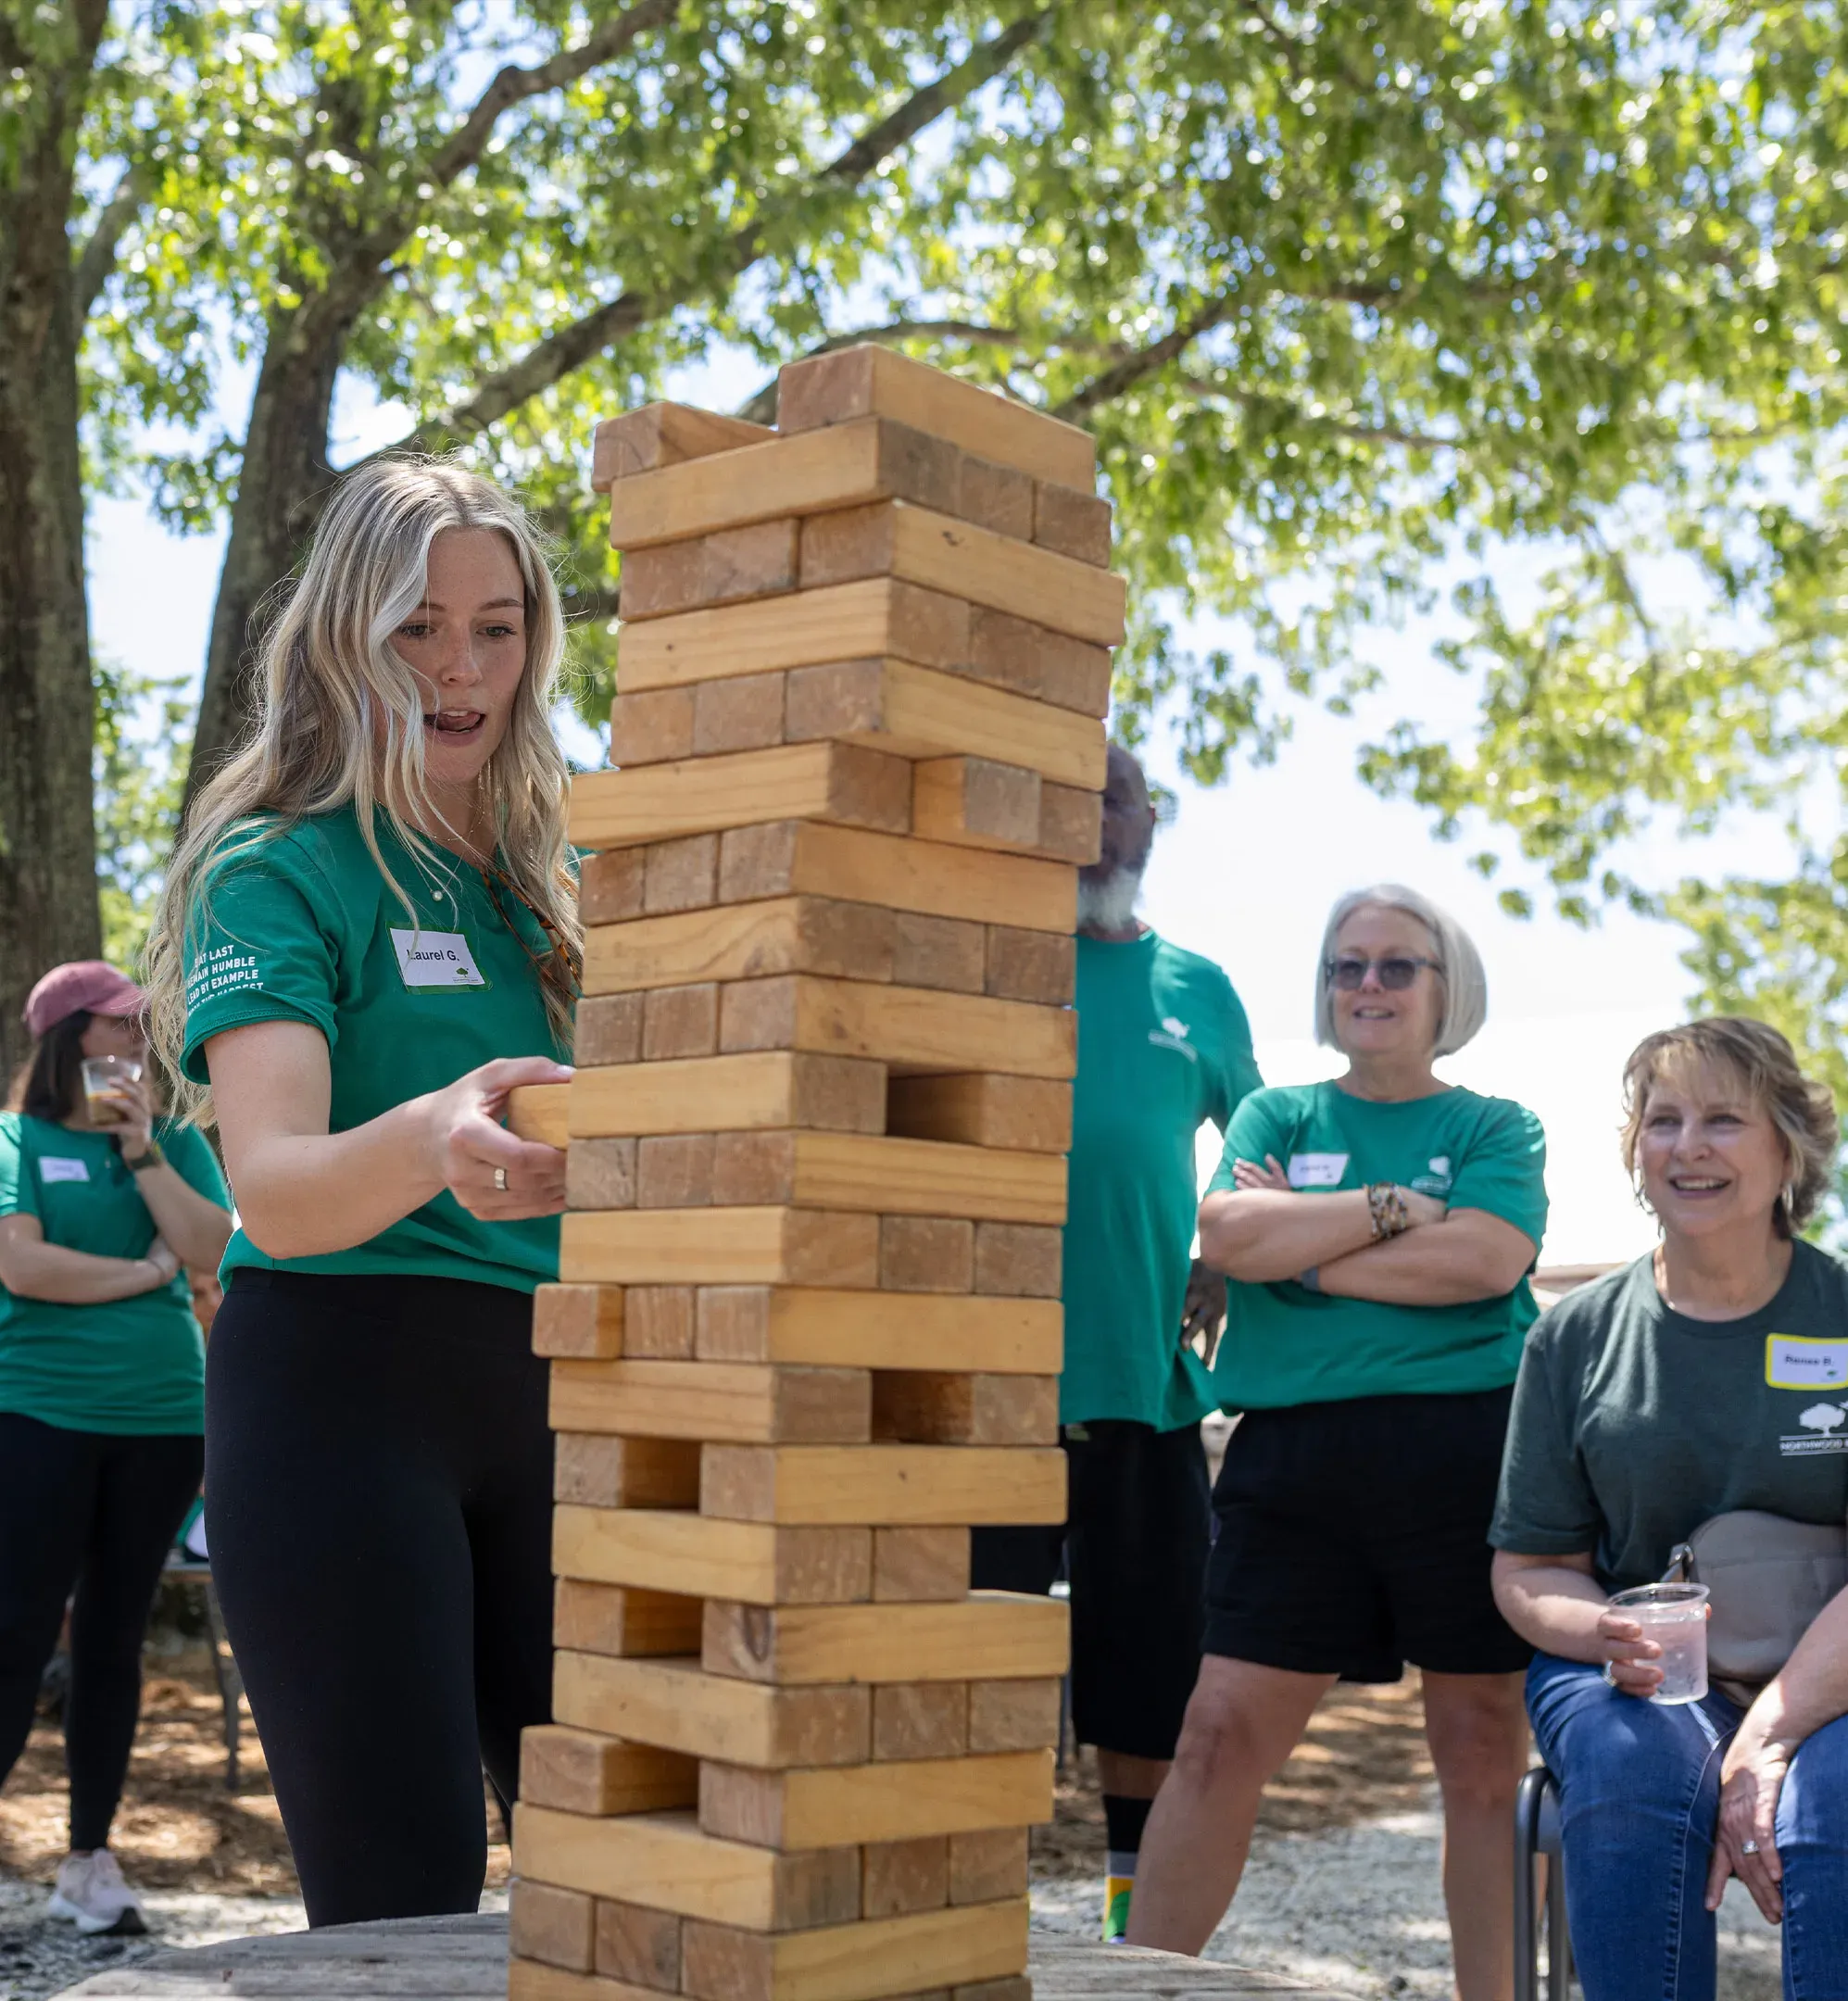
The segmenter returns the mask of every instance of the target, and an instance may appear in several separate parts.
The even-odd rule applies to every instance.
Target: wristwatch
[[[145,1150],[132,1158],[123,1155],[123,1164],[132,1173],[166,1164],[164,1152],[157,1141],[150,1140]]]

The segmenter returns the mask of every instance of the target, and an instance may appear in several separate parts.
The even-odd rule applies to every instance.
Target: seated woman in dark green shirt
[[[566,1079],[581,940],[566,830],[567,767],[549,729],[564,629],[537,534],[516,504],[452,466],[381,461],[346,477],[333,497],[298,584],[264,643],[250,737],[202,792],[171,869],[152,964],[162,1052],[218,1126],[241,1212],[207,1371],[207,1532],[221,1596],[314,1925],[475,1908],[486,1863],[480,1770],[511,1801],[521,1730],[550,1714],[550,1452],[545,1365],[530,1353],[531,1292],[557,1271],[563,1153],[514,1137],[500,1122],[512,1087]]]
[[[56,966],[33,987],[25,1014],[34,1045],[0,1120],[0,1784],[28,1742],[43,1671],[71,1599],[71,1701],[66,1721],[71,1850],[59,1868],[50,1910],[88,1932],[144,1932],[142,1910],[107,1845],[139,1717],[141,1641],[167,1554],[200,1486],[205,1358],[182,1266],[216,1265],[230,1232],[229,1197],[204,1136],[156,1114],[145,1075],[145,993],[108,963],[94,960]]]
[[[1431,1066],[1472,1038],[1487,1013],[1480,959],[1462,928],[1414,891],[1386,884],[1343,897],[1330,914],[1317,975],[1316,1032],[1348,1057],[1347,1073],[1330,1084],[1255,1090],[1233,1114],[1223,1163],[1200,1210],[1201,1256],[1233,1280],[1215,1380],[1229,1407],[1242,1410],[1213,1498],[1219,1530],[1208,1569],[1205,1656],[1175,1758],[1146,1835],[1128,1934],[1133,1943],[1199,1952],[1237,1889],[1263,1787],[1292,1752],[1317,1702],[1338,1679],[1396,1680],[1407,1658],[1423,1669],[1427,1736],[1446,1809],[1445,1887],[1461,1995],[1500,1993],[1512,1952],[1513,1802],[1527,1750],[1520,1680],[1529,1654],[1492,1603],[1487,1533],[1521,1338],[1536,1311],[1526,1280],[1544,1230],[1543,1135],[1523,1107],[1446,1085]]]
[[[1652,1035],[1627,1065],[1624,1156],[1663,1232],[1655,1252],[1564,1298],[1532,1328],[1521,1365],[1492,1538],[1498,1596],[1510,1622],[1539,1648],[1527,1686],[1534,1733],[1560,1791],[1571,1940],[1586,2001],[1626,2001],[1646,1992],[1712,2001],[1716,1981],[1715,1912],[1729,1876],[1739,1875],[1767,1919],[1782,1919],[1789,1994],[1840,1993],[1848,1959],[1848,1592],[1825,1605],[1784,1667],[1744,1710],[1716,1688],[1698,1701],[1649,1701],[1662,1685],[1661,1651],[1607,1596],[1664,1576],[1675,1548],[1714,1516],[1748,1508],[1805,1523],[1841,1525],[1848,1507],[1848,1265],[1795,1238],[1834,1177],[1837,1117],[1828,1088],[1804,1078],[1784,1037],[1759,1022],[1719,1017]]]

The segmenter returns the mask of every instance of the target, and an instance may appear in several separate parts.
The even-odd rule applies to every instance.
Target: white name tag
[[[434,931],[413,931],[393,928],[391,935],[405,986],[412,989],[486,986],[486,981],[478,969],[464,934]]]
[[[1770,1387],[1801,1391],[1848,1384],[1848,1341],[1804,1338],[1775,1333],[1766,1336],[1766,1379]]]
[[[1351,1157],[1346,1153],[1318,1153],[1292,1154],[1288,1164],[1288,1179],[1292,1189],[1338,1188]]]
[[[60,1183],[87,1183],[90,1179],[87,1163],[80,1158],[41,1156],[37,1164],[41,1182],[47,1185]]]

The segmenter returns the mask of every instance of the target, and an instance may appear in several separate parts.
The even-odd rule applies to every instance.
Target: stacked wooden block
[[[601,427],[596,481],[610,487],[624,615],[610,771],[578,779],[572,811],[589,933],[575,1078],[559,1103],[522,1111],[570,1137],[561,1283],[538,1294],[535,1340],[552,1361],[558,1456],[556,1724],[527,1733],[515,1837],[513,2001],[1025,2001],[1028,1825],[1050,1817],[1066,1614],[1057,1601],[970,1592],[970,1526],[1062,1520],[1065,1468],[1057,1442],[1060,1248],[1075,1040],[1072,994],[1076,865],[1096,855],[1110,662],[1124,604],[1085,434],[880,350],[861,347],[784,370],[778,432],[668,405]]]

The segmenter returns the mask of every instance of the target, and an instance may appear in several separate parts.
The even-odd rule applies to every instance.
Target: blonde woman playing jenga
[[[567,768],[548,724],[564,636],[559,599],[537,534],[517,506],[483,481],[445,464],[379,461],[341,483],[293,592],[264,642],[248,736],[201,793],[171,870],[151,967],[157,1044],[198,1113],[217,1124],[239,1206],[207,1376],[207,1528],[214,1570],[314,1925],[475,1908],[485,1867],[482,1766],[505,1801],[514,1795],[520,1731],[548,1714],[550,1468],[545,1365],[530,1353],[530,1293],[556,1273],[564,1154],[515,1137],[499,1121],[512,1087],[564,1080],[582,945],[565,827]]]

